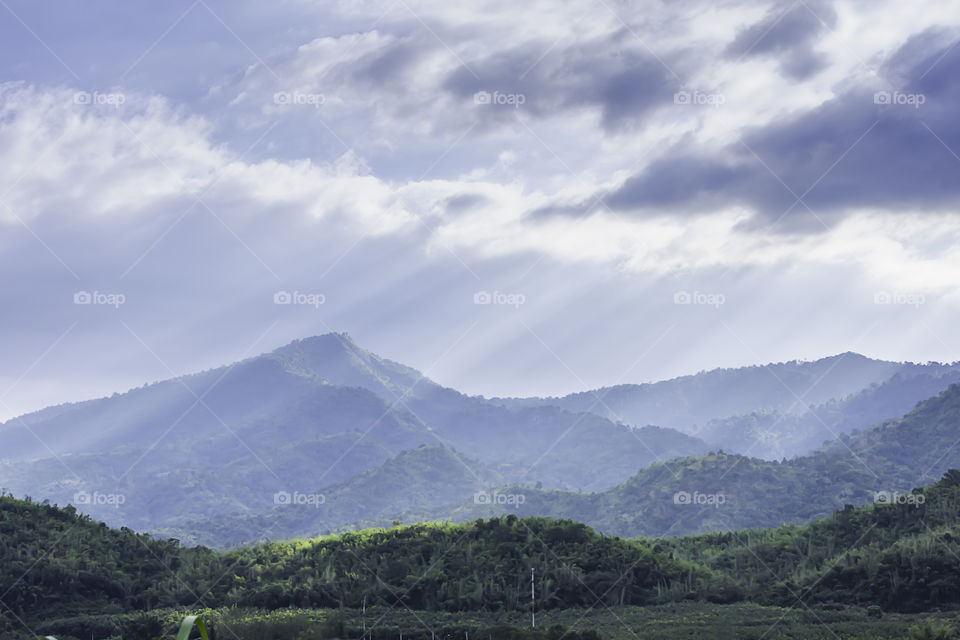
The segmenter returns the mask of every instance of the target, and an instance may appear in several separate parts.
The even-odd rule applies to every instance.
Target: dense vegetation
[[[718,604],[745,603],[779,607],[857,605],[883,611],[915,612],[954,608],[960,597],[960,472],[950,471],[942,480],[890,504],[849,507],[810,525],[669,539],[622,539],[604,536],[577,522],[510,516],[461,524],[422,524],[248,547],[228,552],[182,547],[174,540],[158,540],[127,530],[114,530],[66,509],[5,498],[0,499],[0,584],[7,585],[2,599],[6,628],[12,631],[20,621],[43,622],[70,617],[74,626],[109,625],[101,616],[127,614],[131,624],[155,624],[155,618],[142,618],[142,611],[174,611],[207,606],[269,611],[288,609],[357,609],[364,604],[432,612],[521,613],[529,610],[529,568],[537,568],[537,610],[545,612],[582,608],[662,605],[690,601]]]
[[[528,614],[513,612],[432,612],[382,606],[368,607],[365,611],[354,609],[285,609],[273,611],[229,608],[196,610],[213,630],[213,640],[320,640],[338,638],[361,638],[366,627],[367,636],[375,640],[397,640],[401,632],[406,639],[420,640],[472,638],[491,640],[596,640],[598,635],[605,640],[771,640],[783,639],[904,640],[952,640],[957,638],[958,619],[953,614],[881,614],[859,608],[813,605],[808,608],[787,608],[763,606],[749,603],[725,605],[696,602],[682,602],[643,607],[623,606],[551,610],[538,615],[538,628],[530,630]],[[185,612],[167,609],[143,613],[52,619],[33,627],[37,633],[57,635],[58,640],[121,640],[146,640],[158,637],[169,640]],[[35,640],[31,633],[11,631],[3,635],[4,640]]]

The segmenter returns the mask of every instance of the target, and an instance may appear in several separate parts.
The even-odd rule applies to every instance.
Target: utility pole
[[[535,577],[534,579],[535,569],[531,567],[531,628],[535,627]]]

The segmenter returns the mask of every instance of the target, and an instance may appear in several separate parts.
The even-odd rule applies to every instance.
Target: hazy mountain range
[[[609,533],[658,535],[804,521],[828,514],[845,500],[865,502],[869,489],[902,488],[924,453],[947,448],[952,431],[948,420],[927,434],[932,409],[916,412],[900,422],[818,449],[825,441],[901,416],[960,379],[960,366],[885,362],[847,353],[819,360],[710,371],[656,383],[618,386],[558,398],[492,399],[468,396],[424,378],[418,371],[365,351],[344,334],[328,334],[294,342],[277,350],[224,367],[148,385],[106,398],[52,407],[0,424],[0,485],[13,493],[76,506],[111,524],[173,535],[217,546],[264,538],[285,538],[401,519],[469,517],[505,509],[527,514],[572,516]],[[708,512],[662,499],[682,490],[726,494],[727,504]],[[901,448],[879,454],[906,429],[925,442],[912,460]],[[523,503],[511,502],[485,504],[483,496],[523,495]],[[791,496],[771,498],[781,488]],[[783,463],[773,460],[809,454]]]

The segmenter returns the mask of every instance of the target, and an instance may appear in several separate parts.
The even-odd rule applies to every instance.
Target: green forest
[[[815,635],[781,635],[793,627],[800,634],[822,627],[817,618],[829,618],[857,633],[930,633],[952,638],[952,611],[960,600],[960,472],[951,469],[941,480],[891,503],[845,508],[809,525],[659,539],[606,537],[575,521],[509,516],[462,523],[427,523],[258,545],[222,552],[108,527],[66,508],[5,497],[0,500],[0,548],[4,638],[26,638],[36,633],[64,638],[162,638],[185,612],[203,612],[222,639],[228,626],[246,629],[242,638],[361,637],[364,626],[375,634],[473,633],[522,634],[530,614],[530,568],[535,569],[535,609],[564,638],[598,630],[586,626],[592,613],[622,610],[628,619],[655,610],[682,616],[669,633],[683,633],[684,625],[719,624],[750,638],[749,622],[781,610],[784,626],[772,620],[769,637],[820,637]],[[551,637],[542,626],[535,634],[515,637]],[[612,628],[604,635],[616,637],[623,629]]]

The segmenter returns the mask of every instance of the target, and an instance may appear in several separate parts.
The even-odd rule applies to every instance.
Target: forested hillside
[[[128,530],[116,531],[65,509],[6,498],[0,499],[0,564],[7,612],[25,620],[113,614],[167,608],[236,606],[256,609],[358,607],[365,601],[401,604],[410,609],[432,611],[523,611],[528,607],[530,568],[537,570],[537,608],[545,610],[590,606],[650,605],[691,599],[715,603],[751,602],[791,607],[801,592],[810,602],[872,604],[885,610],[914,612],[956,606],[960,585],[960,472],[950,471],[941,481],[890,503],[845,509],[810,525],[669,539],[623,539],[601,535],[574,521],[508,517],[458,524],[420,524],[248,547],[225,553],[180,546],[175,540],[155,540]]]

